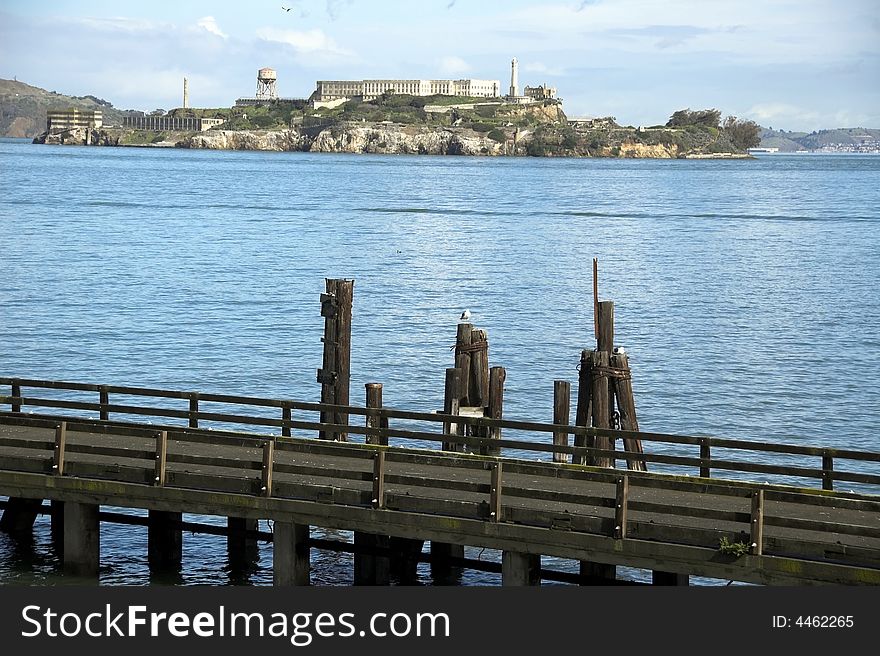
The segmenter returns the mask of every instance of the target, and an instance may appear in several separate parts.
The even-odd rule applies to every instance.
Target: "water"
[[[428,411],[442,408],[444,371],[451,363],[456,321],[465,306],[489,334],[491,363],[506,366],[505,416],[549,421],[554,378],[576,381],[580,349],[592,346],[591,257],[600,258],[600,297],[616,301],[616,339],[629,353],[640,424],[643,430],[876,450],[880,399],[880,157],[844,155],[766,156],[752,161],[515,159],[333,155],[37,146],[10,140],[0,142],[0,361],[3,375],[317,400],[322,328],[318,298],[327,276],[355,278],[351,396],[361,404],[364,382],[383,382],[386,405]],[[103,533],[102,583],[148,583],[144,529],[109,525]],[[58,581],[57,561],[48,543],[48,521],[38,520],[35,549],[21,551],[0,535],[0,580]],[[230,583],[222,538],[186,536],[183,583]],[[314,554],[314,581],[330,584],[350,583],[350,555]],[[270,583],[271,547],[264,547],[251,584]],[[465,584],[498,582],[492,574],[466,573]]]

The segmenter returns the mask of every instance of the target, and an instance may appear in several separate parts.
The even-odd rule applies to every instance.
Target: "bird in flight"
[[[462,313],[460,317],[460,321],[466,321],[470,319],[471,315],[470,311],[469,309],[465,309]]]
[[[292,9],[291,8],[287,8],[283,6],[281,7],[284,11],[288,12]]]

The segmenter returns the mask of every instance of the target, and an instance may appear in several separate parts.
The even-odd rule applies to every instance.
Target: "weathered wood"
[[[750,546],[750,552],[754,555],[761,555],[763,551],[764,506],[764,490],[758,490],[753,493],[751,508],[751,523]]]
[[[597,315],[598,323],[597,350],[608,352],[609,356],[613,350],[614,342],[614,301],[600,301],[598,304],[598,310]]]
[[[366,407],[372,409],[380,409],[384,406],[382,397],[383,387],[382,383],[367,383],[365,386],[366,398]],[[389,429],[388,420],[386,416],[367,415],[365,422],[366,427],[370,428],[385,429]],[[388,436],[377,436],[368,434],[364,440],[368,444],[388,445]]]
[[[92,503],[82,503],[70,501],[65,501],[64,507],[63,540],[63,554],[64,568],[66,572],[75,576],[97,579],[99,573],[100,557],[100,538],[99,505]]]
[[[291,437],[291,430],[290,423],[292,419],[292,409],[288,406],[284,406],[282,409],[282,437]]]
[[[151,571],[156,572],[179,569],[182,563],[182,512],[173,512],[154,510],[150,510],[148,518],[148,563]]]
[[[680,573],[661,571],[663,570],[652,570],[652,585],[659,586],[689,586],[689,575]]]
[[[354,561],[354,585],[380,586],[389,585],[390,581],[390,559],[388,554],[382,555],[370,552],[379,550],[386,551],[390,550],[390,537],[386,535],[379,535],[360,532],[355,532],[353,538],[355,548]]]
[[[106,386],[102,386],[99,390],[99,402],[102,408],[99,415],[101,420],[109,420],[109,413],[106,408],[109,404],[109,394],[108,390]]]
[[[228,516],[227,521],[227,528],[226,535],[228,564],[232,573],[244,573],[252,570],[259,561],[259,547],[257,536],[259,529],[259,520],[255,518]]]
[[[274,450],[275,444],[274,440],[267,440],[263,445],[263,456],[261,478],[261,495],[268,498],[272,496],[273,484]]]
[[[614,537],[617,539],[625,539],[627,536],[627,521],[629,498],[629,480],[627,476],[623,476],[618,479],[616,487],[615,506],[615,518]]]
[[[167,451],[168,435],[167,431],[160,431],[156,436],[155,462],[154,475],[154,485],[159,486],[164,486],[166,480],[167,458]]]
[[[21,388],[20,383],[13,379],[11,383],[11,411],[14,413],[21,413]]]
[[[189,405],[188,418],[189,422],[188,424],[190,428],[198,428],[199,424],[199,393],[194,392],[189,395]]]
[[[490,483],[489,517],[490,521],[498,522],[503,521],[502,504],[502,499],[503,491],[502,487],[503,467],[502,462],[497,462],[492,465]]]
[[[710,478],[711,474],[711,458],[710,443],[708,438],[700,438],[700,469],[699,474],[701,478]]]
[[[66,440],[67,432],[67,423],[63,421],[56,427],[55,435],[55,439],[52,469],[55,475],[60,476],[64,474]]]
[[[584,579],[584,585],[608,585],[613,584],[617,577],[616,570],[616,565],[589,561],[580,561],[579,572]]]
[[[374,456],[373,478],[372,489],[372,504],[374,508],[380,509],[385,508],[386,503],[385,484],[385,474],[386,470],[385,451],[377,451]]]
[[[499,366],[490,368],[489,375],[489,387],[488,404],[485,412],[485,416],[491,419],[501,420],[503,413],[503,405],[504,383],[506,379],[506,370],[502,367]],[[499,427],[490,427],[486,435],[488,439],[498,441],[502,439],[502,429]],[[480,451],[485,455],[501,455],[501,449],[493,445],[488,446]]]
[[[592,422],[594,427],[604,429],[610,428],[610,413],[609,384],[607,375],[602,374],[602,369],[609,368],[610,354],[606,351],[595,351],[591,354],[592,370],[592,385],[591,392],[592,414]],[[598,436],[587,440],[588,446],[606,450],[613,450],[613,444],[611,438]],[[588,464],[601,467],[614,468],[614,459],[606,456],[594,456],[588,459]]]
[[[822,489],[827,490],[833,490],[833,472],[834,468],[833,457],[829,455],[822,455]]]
[[[457,368],[447,368],[445,381],[444,404],[443,412],[447,415],[459,415],[462,380],[466,377],[467,372]],[[443,432],[448,435],[453,434],[460,434],[459,424],[446,421],[443,425]],[[445,441],[443,441],[441,447],[445,451],[459,451],[460,447],[456,444]]]
[[[568,425],[570,420],[570,406],[571,386],[569,381],[561,380],[556,380],[554,383],[554,399],[553,424],[560,425]],[[556,445],[568,446],[568,432],[557,431],[553,433],[553,443]],[[553,456],[553,462],[568,463],[569,457],[566,452],[554,451]]]
[[[42,499],[36,499],[16,497],[10,497],[3,511],[2,517],[0,517],[0,531],[12,534],[24,534],[32,531],[36,518],[42,507]]]
[[[582,427],[590,427],[592,408],[591,400],[592,382],[592,351],[583,349],[578,369],[579,374],[578,381],[578,392],[575,425]],[[586,435],[574,433],[574,446],[581,447],[587,447],[588,438]],[[586,464],[585,456],[572,454],[571,459],[572,464]],[[596,323],[596,332],[598,337],[598,323]],[[598,315],[595,320],[598,321]]]
[[[326,279],[326,294],[322,295],[322,314],[325,318],[323,365],[318,371],[318,380],[321,384],[321,403],[347,407],[349,400],[350,374],[351,329],[354,280],[343,279]],[[347,424],[349,414],[347,410],[321,410],[321,423]],[[320,432],[320,438],[346,442],[347,436],[344,432],[336,433]]]
[[[459,369],[463,374],[460,381],[459,396],[459,405],[469,405],[470,374],[471,368],[471,352],[467,349],[471,346],[472,333],[474,328],[471,323],[459,323],[457,327],[455,362],[455,368]]]
[[[599,303],[598,284],[598,258],[594,257],[592,261],[592,276],[593,298],[593,311],[594,325],[595,339],[599,340],[599,311],[598,307]]]
[[[309,536],[310,526],[289,521],[275,521],[273,532],[273,582],[275,586],[305,586],[310,584],[310,557]]]
[[[610,366],[619,373],[612,380],[614,393],[620,417],[620,428],[625,431],[634,432],[639,431],[628,357],[625,353],[611,355]],[[624,450],[636,453],[643,453],[642,441],[631,437],[623,437]],[[638,471],[647,471],[647,466],[645,462],[640,460],[627,460],[627,469]]]
[[[502,586],[531,586],[540,585],[540,555],[504,550],[502,554]]]
[[[471,366],[470,379],[468,383],[468,406],[487,406],[489,398],[489,371],[488,348],[488,338],[485,330],[473,329],[471,336],[471,347],[479,343],[487,343],[484,348],[472,351],[471,356]]]

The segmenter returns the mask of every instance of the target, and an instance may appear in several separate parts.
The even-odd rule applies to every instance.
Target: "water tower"
[[[276,87],[277,77],[277,72],[271,68],[262,68],[258,70],[257,79],[257,83],[256,98],[263,100],[273,100],[278,98]]]

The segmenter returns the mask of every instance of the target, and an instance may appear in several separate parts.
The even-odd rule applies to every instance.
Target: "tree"
[[[723,128],[729,139],[732,144],[739,149],[744,150],[758,146],[761,142],[759,126],[754,121],[748,120],[740,120],[733,116],[728,116],[724,122]]]
[[[721,112],[716,109],[693,110],[687,109],[683,109],[673,113],[665,127],[685,127],[691,125],[718,128],[720,122]]]

